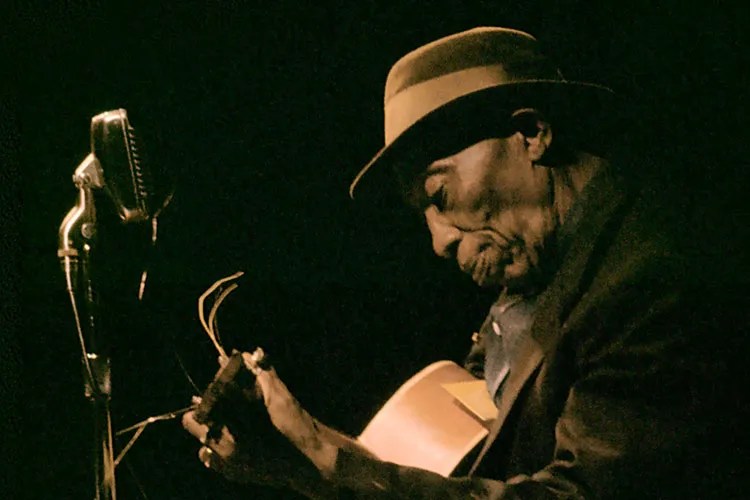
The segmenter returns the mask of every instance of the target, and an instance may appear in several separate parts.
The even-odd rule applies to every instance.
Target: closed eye
[[[442,184],[438,189],[428,196],[428,205],[434,206],[438,211],[442,212],[446,209],[447,205],[447,192]]]
[[[450,165],[443,165],[434,164],[428,169],[426,177],[423,182],[425,208],[428,206],[435,206],[440,212],[445,211],[448,207],[449,198],[446,186],[449,179]]]
[[[447,192],[445,188],[446,178],[451,172],[452,167],[446,160],[440,160],[430,165],[426,171],[417,176],[409,184],[405,191],[408,203],[422,212],[430,206],[435,206],[439,211],[443,211],[447,206],[448,199]]]

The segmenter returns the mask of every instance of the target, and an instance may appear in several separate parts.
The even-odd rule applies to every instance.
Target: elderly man
[[[480,286],[501,290],[469,356],[469,369],[484,378],[499,414],[468,475],[448,478],[420,469],[379,461],[355,442],[316,421],[299,406],[273,370],[255,369],[257,385],[270,416],[268,429],[242,430],[242,423],[211,430],[188,413],[184,426],[205,444],[200,453],[203,463],[236,481],[281,484],[313,497],[474,498],[699,498],[732,493],[730,461],[718,453],[723,422],[710,416],[723,399],[715,389],[726,374],[716,356],[708,356],[705,338],[712,335],[707,294],[695,300],[685,266],[639,196],[633,194],[608,156],[608,140],[615,129],[603,126],[615,108],[611,90],[594,84],[566,81],[540,52],[533,36],[506,28],[479,28],[437,40],[406,55],[390,70],[385,91],[385,146],[352,182],[352,197],[366,178],[394,171],[407,200],[423,212],[436,254],[451,259]]]

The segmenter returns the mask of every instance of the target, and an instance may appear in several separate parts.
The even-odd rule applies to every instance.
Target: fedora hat
[[[364,177],[372,177],[372,172],[385,170],[383,164],[397,165],[417,151],[426,156],[451,152],[451,147],[469,147],[471,139],[487,138],[476,134],[491,135],[501,113],[532,106],[554,115],[591,113],[604,106],[614,95],[611,89],[597,84],[565,80],[559,70],[544,57],[535,38],[527,33],[513,29],[494,27],[480,27],[439,39],[410,52],[395,63],[386,78],[384,104],[385,145],[359,172],[350,185],[349,194],[353,198]]]

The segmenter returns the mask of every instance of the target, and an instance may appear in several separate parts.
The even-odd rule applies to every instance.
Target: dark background
[[[260,344],[273,355],[279,372],[313,415],[347,432],[356,434],[398,384],[428,362],[442,358],[461,359],[491,297],[431,254],[429,239],[418,218],[387,199],[357,203],[347,199],[348,182],[382,142],[382,87],[389,67],[404,53],[435,38],[480,25],[507,26],[535,33],[569,79],[594,81],[613,87],[628,103],[627,114],[636,126],[624,139],[637,161],[633,170],[660,196],[716,243],[715,259],[732,250],[723,239],[745,226],[747,210],[742,202],[747,131],[746,107],[747,17],[738,3],[630,2],[362,2],[182,2],[169,5],[84,2],[6,9],[2,42],[7,51],[3,131],[4,287],[3,399],[9,420],[2,437],[4,459],[14,463],[5,498],[90,498],[89,457],[90,416],[82,391],[79,350],[56,256],[57,227],[76,197],[69,177],[88,152],[89,121],[97,112],[126,107],[152,165],[168,173],[177,193],[160,221],[159,245],[143,305],[133,303],[138,275],[131,273],[136,244],[113,225],[102,287],[111,298],[104,324],[113,344],[114,429],[186,405],[195,392],[184,371],[203,389],[214,373],[216,354],[197,323],[196,299],[214,280],[240,269],[246,272],[239,292],[229,298],[221,315],[224,346],[248,349]],[[199,445],[173,421],[150,425],[118,469],[118,493],[121,498],[232,498],[237,489],[204,469],[194,456]],[[257,489],[256,494],[274,498],[285,494]],[[741,275],[743,270],[726,267],[727,274]]]

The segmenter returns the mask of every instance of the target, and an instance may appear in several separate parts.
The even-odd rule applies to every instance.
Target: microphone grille
[[[127,129],[127,146],[130,153],[131,165],[131,170],[133,175],[136,203],[145,213],[149,211],[148,201],[153,191],[151,179],[148,171],[142,165],[135,131],[128,121],[126,121]]]
[[[92,151],[101,164],[105,181],[105,188],[115,204],[122,221],[129,222],[147,220],[153,215],[152,199],[154,195],[150,171],[144,165],[135,130],[130,123],[125,109],[118,109],[98,114],[91,119],[91,145]]]

